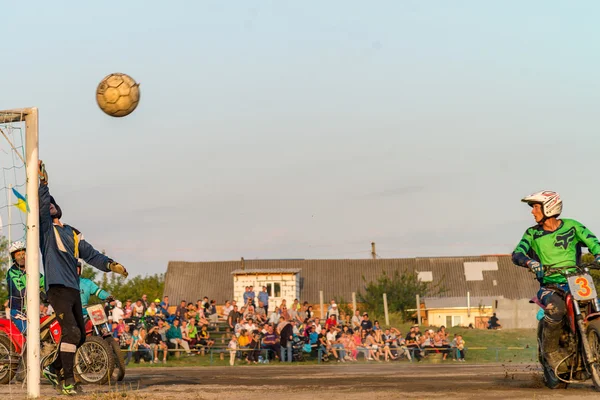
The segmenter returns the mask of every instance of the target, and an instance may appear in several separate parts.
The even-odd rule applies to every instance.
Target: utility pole
[[[371,255],[373,260],[375,260],[377,258],[376,251],[376,247],[375,242],[371,242]]]

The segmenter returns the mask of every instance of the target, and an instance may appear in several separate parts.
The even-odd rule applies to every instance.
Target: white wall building
[[[233,299],[236,300],[240,307],[244,304],[243,297],[246,286],[253,286],[256,297],[265,285],[269,294],[269,310],[273,310],[275,307],[280,305],[284,298],[289,307],[296,298],[300,300],[300,268],[295,269],[236,269],[230,273],[233,277],[234,295]],[[256,302],[258,306],[258,299]]]

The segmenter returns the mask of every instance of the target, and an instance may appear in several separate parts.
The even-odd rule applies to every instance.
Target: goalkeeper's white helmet
[[[556,217],[560,215],[562,211],[563,204],[559,194],[557,192],[544,190],[534,193],[521,199],[521,201],[526,203],[532,207],[535,204],[540,204],[542,212],[545,218]]]
[[[9,247],[9,252],[11,255],[16,252],[22,250],[26,250],[26,246],[25,242],[21,241],[14,241]]]

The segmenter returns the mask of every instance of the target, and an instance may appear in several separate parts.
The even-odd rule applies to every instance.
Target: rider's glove
[[[595,263],[599,265],[600,265],[600,255],[597,255],[594,260],[594,264]]]
[[[109,296],[104,300],[108,303],[114,302],[115,300],[115,298],[111,295]]]
[[[537,275],[542,272],[542,267],[540,263],[536,261],[532,260],[527,263],[529,269]]]
[[[110,263],[108,267],[112,272],[119,274],[125,277],[125,279],[128,275],[128,273],[124,266],[117,262],[113,262],[115,261],[111,262]]]

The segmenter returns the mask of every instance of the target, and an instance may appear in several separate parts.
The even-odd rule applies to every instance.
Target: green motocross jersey
[[[543,280],[543,284],[568,282],[560,272],[564,270],[572,272],[575,268],[568,268],[576,265],[581,254],[581,248],[585,245],[594,256],[600,254],[600,243],[594,234],[578,221],[570,219],[560,219],[561,223],[558,229],[552,232],[543,230],[539,225],[528,228],[513,253],[513,262],[524,267],[526,260],[537,259],[546,270],[546,275]]]

